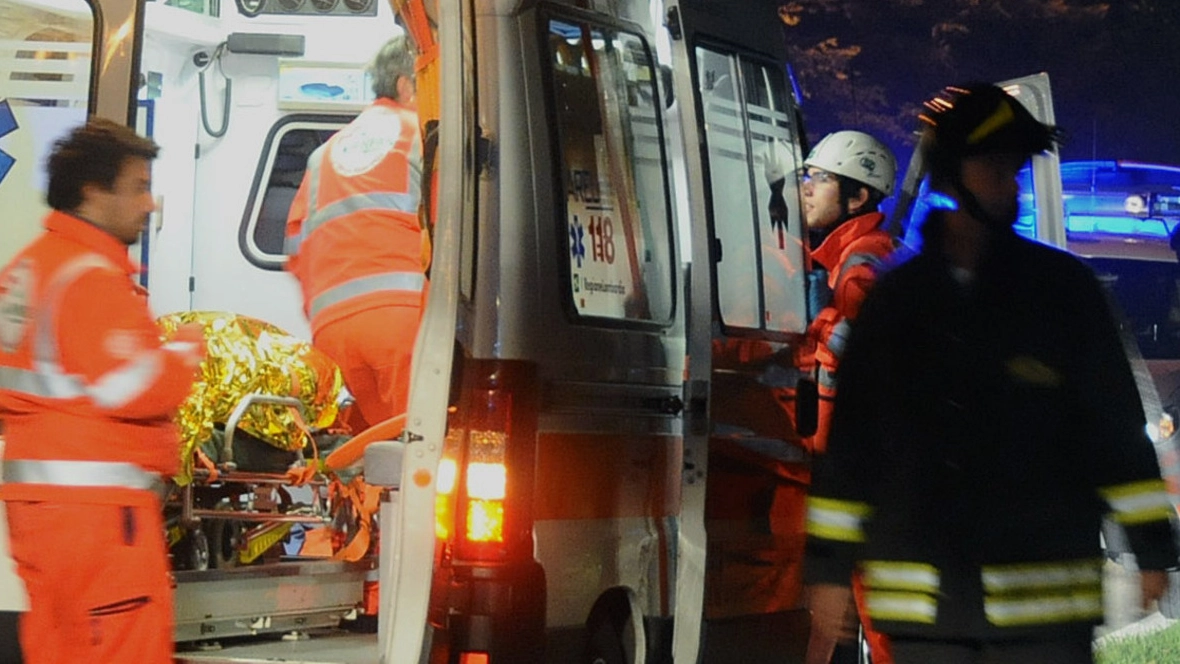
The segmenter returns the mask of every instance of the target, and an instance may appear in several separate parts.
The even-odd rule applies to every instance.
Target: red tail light
[[[535,369],[533,364],[519,361],[469,360],[464,368],[463,388],[458,406],[452,413],[443,454],[438,473],[436,512],[436,534],[440,539],[453,545],[453,558],[458,561],[502,561],[531,553],[532,509],[531,503],[537,410]]]

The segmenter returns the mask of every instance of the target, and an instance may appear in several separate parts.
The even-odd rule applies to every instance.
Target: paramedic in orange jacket
[[[204,349],[198,329],[184,328],[172,342],[162,343],[126,248],[139,238],[154,207],[149,167],[159,148],[124,126],[95,119],[57,142],[49,159],[46,230],[0,271],[0,412],[7,441],[0,494],[7,504],[12,554],[30,599],[30,610],[21,618],[20,633],[26,663],[129,662],[160,664],[172,661],[172,602],[157,486],[179,468],[180,439],[171,417],[188,394]]]
[[[311,323],[314,344],[339,365],[360,416],[350,421],[354,433],[405,411],[412,352],[420,318],[426,282],[422,257],[422,235],[418,215],[421,184],[421,143],[415,106],[414,59],[404,35],[385,43],[369,68],[376,100],[355,119],[309,156],[307,171],[289,212],[286,237],[287,269],[299,280],[304,298],[304,310]]]
[[[897,161],[889,148],[872,136],[862,132],[845,130],[829,134],[818,143],[804,162],[805,171],[802,189],[803,212],[811,240],[814,275],[811,297],[818,310],[808,329],[809,340],[814,346],[814,363],[818,369],[819,403],[818,429],[812,441],[813,452],[821,455],[826,447],[832,404],[835,396],[837,368],[848,328],[876,276],[876,269],[894,249],[893,238],[881,228],[885,216],[878,210],[879,203],[893,192]],[[826,640],[820,642],[813,636],[808,662],[856,662],[857,658],[851,647]],[[864,625],[874,664],[890,664],[888,645],[864,620]]]

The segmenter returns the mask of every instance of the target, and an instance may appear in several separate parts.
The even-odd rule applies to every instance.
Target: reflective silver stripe
[[[158,475],[146,471],[134,464],[121,462],[42,460],[5,460],[2,469],[4,483],[38,484],[71,487],[117,487],[149,490],[155,487],[160,479]]]
[[[883,620],[929,624],[935,624],[937,615],[937,600],[933,596],[916,592],[885,592],[869,590],[866,594],[866,602],[870,618],[876,621]]]
[[[54,321],[61,296],[66,287],[87,271],[95,269],[119,270],[113,263],[97,254],[84,254],[72,260],[59,270],[45,293],[42,305],[38,309],[34,340],[33,371],[11,367],[0,367],[0,387],[22,393],[44,398],[69,399],[88,397],[100,407],[111,409],[125,405],[141,395],[152,385],[165,368],[161,350],[148,351],[97,378],[92,384],[88,385],[82,377],[66,373],[59,363]]]
[[[836,283],[839,284],[849,270],[855,267],[867,264],[874,268],[880,265],[882,262],[880,258],[874,254],[865,252],[851,253],[841,265],[837,278]]]
[[[419,196],[415,193],[393,192],[370,192],[362,194],[356,194],[336,201],[310,214],[302,230],[302,237],[307,237],[316,229],[333,220],[361,211],[398,211],[410,214],[417,214]]]
[[[864,573],[864,583],[869,588],[924,592],[933,594],[938,592],[940,587],[940,571],[931,564],[912,562],[878,561],[865,561],[862,566]]]
[[[1097,559],[1051,563],[1036,563],[1019,565],[987,566],[982,567],[982,580],[986,592],[992,594],[1000,594],[1022,592],[1033,590],[1064,590],[1100,588],[1102,580],[1101,561]]]
[[[821,365],[818,368],[817,375],[818,385],[831,391],[835,391],[837,386],[836,372]]]
[[[1009,626],[1069,622],[1101,619],[1103,615],[1102,596],[1101,588],[1093,591],[1032,598],[1014,597],[984,597],[985,613],[989,621],[998,626]]]
[[[377,274],[350,280],[327,290],[314,298],[309,309],[309,316],[313,318],[326,308],[357,296],[383,291],[422,292],[426,280],[423,274],[418,272],[390,272]]]
[[[296,255],[302,244],[314,230],[327,223],[354,213],[367,210],[380,211],[400,211],[417,215],[421,194],[420,177],[415,176],[421,169],[415,165],[420,159],[421,146],[415,131],[407,155],[409,167],[408,192],[368,192],[351,196],[335,201],[321,209],[319,200],[320,177],[329,142],[320,146],[309,157],[307,166],[308,176],[308,217],[304,221],[299,234],[285,238],[284,249],[287,255]]]
[[[327,151],[328,142],[326,142],[315,149],[308,158],[307,168],[309,180],[308,199],[308,212],[314,211],[318,205],[318,195],[320,175],[322,163]]]
[[[53,325],[59,300],[66,287],[84,273],[93,269],[105,269],[117,271],[117,267],[110,261],[97,254],[91,253],[81,255],[73,259],[58,270],[46,291],[38,313],[36,336],[34,342],[34,359],[51,363],[55,368],[58,364],[58,354]]]
[[[147,388],[153,385],[165,368],[161,350],[142,354],[137,358],[103,375],[87,390],[87,394],[101,407],[112,409],[124,406],[143,394]]]
[[[70,393],[74,396],[81,396],[82,388],[72,378],[61,376],[58,381],[53,377],[34,371],[12,367],[0,367],[0,388],[39,397],[50,398],[72,398],[64,395]]]
[[[1113,511],[1115,520],[1125,525],[1131,525],[1154,521],[1168,520],[1174,510],[1166,489],[1166,485],[1162,479],[1152,479],[1104,488],[1099,491]]]
[[[867,504],[859,502],[813,497],[807,499],[808,508],[807,519],[807,533],[818,538],[855,543],[863,542],[865,538],[863,524],[871,513],[871,509]]]

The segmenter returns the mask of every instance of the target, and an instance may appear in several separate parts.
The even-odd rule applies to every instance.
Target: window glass
[[[740,56],[700,46],[696,51],[706,139],[713,228],[720,250],[716,260],[717,298],[724,325],[778,332],[801,332],[806,324],[805,302],[791,294],[803,293],[804,259],[797,175],[801,162],[798,137],[781,72]],[[784,178],[772,190],[767,173],[769,164]]]
[[[576,313],[585,316],[664,323],[671,320],[674,303],[671,235],[658,100],[650,51],[639,36],[603,27],[573,21],[551,20],[548,25],[548,41],[561,174],[561,190],[565,204],[564,232],[570,282],[569,289]]]
[[[31,0],[0,0],[0,116],[0,209],[5,210],[5,221],[0,226],[0,264],[4,263],[39,232],[41,219],[47,210],[44,200],[46,185],[44,164],[54,142],[76,126],[85,121],[89,97],[94,19],[91,7],[83,0],[64,0],[48,3]]]
[[[1180,360],[1180,271],[1180,266],[1174,261],[1159,261],[1107,258],[1090,258],[1086,259],[1101,281],[1111,289],[1124,316],[1124,323],[1135,338],[1145,359]]]
[[[260,167],[255,195],[245,217],[242,249],[247,258],[259,266],[280,270],[286,259],[284,251],[285,230],[288,211],[305,172],[308,156],[346,123],[347,118],[328,120],[286,120],[273,133],[263,153],[263,162]]]

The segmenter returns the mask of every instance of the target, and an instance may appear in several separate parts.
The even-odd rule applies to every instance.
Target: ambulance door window
[[[305,172],[308,156],[348,122],[349,117],[316,116],[289,116],[279,121],[272,129],[265,143],[239,232],[239,245],[244,256],[253,264],[264,269],[281,270],[286,260],[284,244],[288,211]]]
[[[4,209],[4,222],[0,224],[0,264],[5,263],[40,231],[42,218],[48,209],[44,201],[46,182],[44,164],[54,142],[85,120],[88,108],[95,22],[92,7],[84,0],[63,0],[51,3],[35,0],[2,0],[0,10],[4,20],[0,22],[0,209]]]
[[[779,333],[799,333],[805,328],[805,302],[791,294],[803,293],[804,263],[797,174],[801,160],[798,137],[782,73],[760,62],[711,47],[696,48],[699,86],[707,147],[711,221],[719,252],[714,255],[719,309],[724,326]],[[768,164],[782,179],[768,182]]]
[[[640,36],[616,29],[573,20],[546,18],[545,31],[549,61],[547,68],[558,150],[558,193],[565,209],[560,219],[572,313],[579,317],[666,324],[671,321],[675,300],[670,206],[654,67],[649,47]]]

